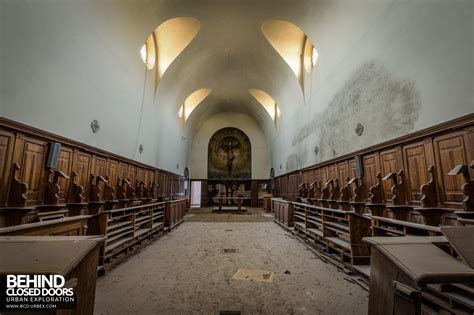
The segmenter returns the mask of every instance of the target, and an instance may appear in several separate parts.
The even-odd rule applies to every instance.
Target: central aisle
[[[272,222],[223,223],[205,222],[186,222],[176,230],[164,236],[104,276],[98,279],[95,310],[97,314],[217,314],[222,311],[240,311],[245,314],[367,314],[368,293],[355,284],[347,280],[348,276],[332,265],[324,263],[290,234]],[[275,272],[272,283],[237,280],[232,278],[239,268],[261,270]],[[234,253],[225,252],[224,249],[236,249]]]

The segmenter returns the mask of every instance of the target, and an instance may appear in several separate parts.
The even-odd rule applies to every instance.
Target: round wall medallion
[[[355,133],[359,136],[361,136],[364,130],[364,126],[360,123],[358,123],[355,129]]]
[[[93,132],[93,133],[97,133],[99,131],[100,127],[100,126],[97,120],[93,120],[91,123],[91,125],[90,125]]]

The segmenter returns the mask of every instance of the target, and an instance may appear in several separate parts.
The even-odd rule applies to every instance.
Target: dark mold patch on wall
[[[322,112],[315,115],[310,123],[303,126],[293,139],[292,144],[296,146],[304,141],[311,133],[316,133],[320,143],[311,143],[319,146],[319,154],[316,159],[322,161],[371,145],[391,139],[412,132],[418,118],[418,114],[421,107],[421,98],[413,80],[395,78],[386,67],[375,62],[365,63],[353,73],[341,89],[333,98],[326,109]],[[359,123],[364,127],[361,137],[354,131]],[[289,156],[287,163],[293,166],[295,157]],[[308,152],[300,152],[305,155]]]

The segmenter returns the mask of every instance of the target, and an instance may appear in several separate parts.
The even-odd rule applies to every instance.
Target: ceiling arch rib
[[[249,92],[263,107],[269,115],[274,122],[276,128],[278,125],[279,120],[281,117],[281,112],[277,104],[274,100],[269,94],[262,90],[258,89],[250,89]]]
[[[316,64],[318,55],[317,51],[310,39],[298,26],[290,22],[282,20],[269,20],[271,21],[264,22],[261,27],[262,32],[268,41],[278,53],[283,58],[297,78],[304,95],[304,71],[310,72]]]
[[[209,95],[211,91],[212,90],[207,88],[203,88],[198,90],[197,90],[192,93],[189,95],[181,106],[178,112],[178,116],[183,120],[183,124],[186,121],[194,109]]]
[[[177,17],[168,20],[160,24],[148,37],[140,52],[143,59],[148,69],[155,69],[155,92],[161,79],[171,64],[190,43],[195,37],[199,31],[200,27],[200,23],[196,19],[185,17]],[[153,60],[153,65],[150,64],[150,60]]]

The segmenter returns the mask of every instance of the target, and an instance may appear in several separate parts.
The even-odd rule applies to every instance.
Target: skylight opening
[[[311,58],[311,60],[313,68],[315,67],[319,58],[319,54],[316,48],[314,46],[313,48]]]
[[[262,24],[261,28],[264,35],[269,42],[288,65],[297,78],[304,94],[304,71],[310,73],[317,63],[318,59],[318,52],[309,38],[299,27],[292,23],[282,20],[271,20]]]
[[[154,67],[156,59],[156,49],[154,39],[152,35],[150,35],[140,50],[140,55],[142,60],[148,69],[152,69]]]
[[[275,124],[275,127],[277,127],[280,119],[281,119],[281,112],[279,108],[279,107],[274,100],[269,94],[262,90],[256,89],[250,89],[249,92],[264,108],[267,112]]]
[[[181,53],[190,43],[200,30],[200,23],[195,19],[184,17],[176,17],[168,20],[159,25],[148,37],[144,45],[141,47],[140,52],[141,57],[148,69],[152,69],[156,64],[155,77],[155,91],[157,88],[159,83],[167,70]]]
[[[197,90],[188,96],[184,102],[181,106],[178,112],[178,117],[183,120],[183,125],[186,120],[187,120],[194,109],[210,94],[211,90],[212,89],[203,88],[198,90]]]

